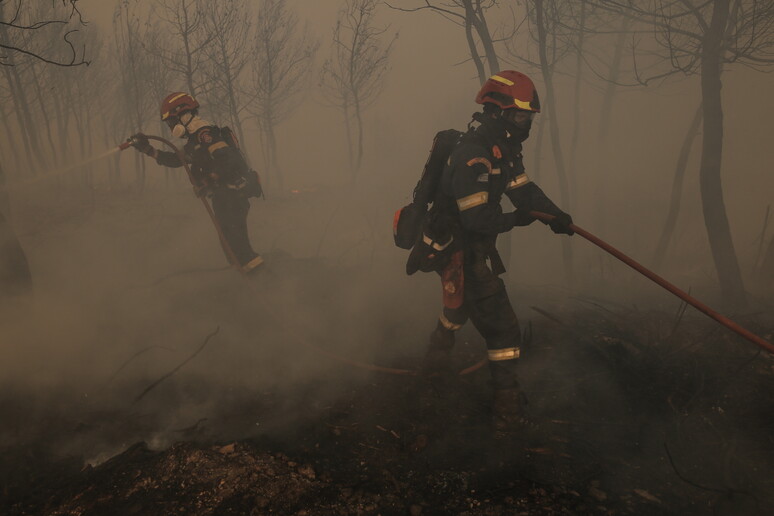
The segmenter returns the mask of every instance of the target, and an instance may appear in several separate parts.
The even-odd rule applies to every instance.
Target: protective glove
[[[513,226],[525,226],[529,225],[536,220],[527,210],[522,209],[518,209],[513,211],[510,215]]]
[[[142,133],[138,133],[130,137],[131,145],[140,152],[152,157],[156,157],[155,156],[156,149],[151,145],[147,136]]]
[[[211,194],[211,190],[209,185],[204,184],[200,185],[193,185],[193,191],[196,197],[203,198]]]
[[[548,224],[553,232],[557,234],[562,234],[573,235],[575,232],[569,227],[573,222],[572,218],[569,214],[565,213],[560,213],[553,218]]]

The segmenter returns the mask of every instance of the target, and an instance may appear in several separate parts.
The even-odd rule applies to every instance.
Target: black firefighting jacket
[[[485,128],[480,128],[466,135],[452,153],[442,175],[441,184],[442,195],[457,213],[462,228],[470,241],[485,239],[510,230],[515,226],[527,225],[536,220],[527,213],[533,210],[555,215],[563,213],[527,175],[522,161],[521,144],[516,142],[500,142],[488,136]],[[504,213],[501,207],[501,199],[504,193],[517,210]]]
[[[200,128],[191,135],[182,150],[186,160],[191,166],[191,171],[197,186],[218,187],[232,187],[242,182],[249,169],[240,151],[224,137],[223,130],[216,126],[208,125]],[[184,165],[176,153],[165,151],[158,151],[156,157],[157,163],[163,166],[172,167],[180,167]]]

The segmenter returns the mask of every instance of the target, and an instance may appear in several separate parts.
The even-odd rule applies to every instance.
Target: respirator
[[[193,118],[193,115],[189,113],[185,113],[179,117],[176,121],[170,120],[171,131],[173,136],[177,138],[185,138],[187,131],[187,127]]]

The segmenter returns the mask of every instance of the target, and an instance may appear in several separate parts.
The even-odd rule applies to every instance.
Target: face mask
[[[504,116],[503,119],[504,125],[511,138],[509,139],[513,139],[520,143],[528,138],[534,116],[534,113],[530,113],[528,117],[523,119],[518,122],[515,120],[513,116]]]
[[[525,141],[529,136],[532,120],[521,124],[517,124],[513,122],[506,122],[505,126],[507,131],[509,135],[509,140],[514,140],[519,143]]]
[[[185,138],[187,131],[187,126],[194,117],[189,113],[184,113],[180,118],[179,122],[172,128],[172,135],[177,138]]]
[[[179,123],[173,127],[172,130],[172,135],[177,138],[184,138],[186,135],[186,130],[185,126]]]

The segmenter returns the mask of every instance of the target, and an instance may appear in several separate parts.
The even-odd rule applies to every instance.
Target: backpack
[[[246,181],[244,192],[249,197],[263,197],[265,200],[265,196],[258,172],[247,165],[247,171],[243,177]],[[220,128],[221,136],[226,143],[237,150],[242,157],[243,161],[247,164],[247,161],[243,153],[236,135],[230,127],[225,126]]]
[[[453,129],[449,129],[437,133],[434,138],[428,159],[424,167],[422,174],[413,191],[413,201],[395,212],[393,223],[393,234],[396,247],[411,251],[406,268],[407,274],[411,275],[418,270],[425,272],[438,271],[442,270],[450,259],[453,249],[453,232],[447,216],[436,205],[440,183],[444,168],[451,154],[464,133]]]

